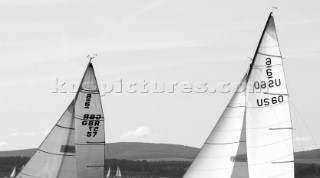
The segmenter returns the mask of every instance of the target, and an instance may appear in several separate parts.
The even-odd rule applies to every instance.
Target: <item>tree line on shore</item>
[[[111,176],[115,176],[116,168],[119,166],[121,170],[123,177],[182,177],[186,170],[190,166],[191,162],[185,161],[157,161],[135,160],[127,160],[109,159],[105,159],[105,169],[107,172],[110,167],[111,171]],[[0,177],[7,176],[10,174],[14,166],[16,166],[19,172],[24,164],[25,165],[30,158],[28,157],[0,157]],[[318,164],[295,163],[295,171],[296,177],[302,178],[307,177],[320,177],[320,165]]]

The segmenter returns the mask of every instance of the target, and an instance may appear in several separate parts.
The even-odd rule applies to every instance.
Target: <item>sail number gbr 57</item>
[[[82,125],[84,126],[88,126],[88,130],[89,129],[87,133],[87,137],[95,137],[97,134],[99,130],[100,120],[102,118],[101,114],[84,114],[83,117]],[[92,94],[88,93],[86,96],[86,101],[84,107],[85,109],[89,109],[90,107],[90,105]]]

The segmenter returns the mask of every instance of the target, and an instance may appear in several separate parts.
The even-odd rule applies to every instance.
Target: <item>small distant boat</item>
[[[290,115],[289,101],[289,97],[286,85],[282,59],[274,19],[271,12],[270,13],[258,45],[252,62],[247,73],[242,80],[242,84],[235,93],[193,162],[185,174],[184,178],[263,178],[294,178],[294,159],[292,137],[292,123]],[[245,89],[241,88],[245,85]]]
[[[15,166],[12,171],[9,177],[3,177],[6,178],[14,178],[16,175],[16,166]]]
[[[74,99],[67,108],[59,120],[28,162],[17,176],[19,178],[100,178],[104,178],[105,139],[104,122],[104,118],[100,94],[92,63],[90,61],[87,67],[81,82],[77,93]]]
[[[16,176],[16,167],[14,167],[14,168],[11,174],[10,173],[10,178],[12,178]]]
[[[14,178],[16,175],[16,166],[15,166],[12,171],[9,177],[3,177],[6,178]]]
[[[117,166],[115,177],[122,177],[122,176],[119,166]],[[111,169],[110,166],[106,175],[106,178],[109,178],[111,175]]]
[[[118,165],[116,172],[116,177],[122,177],[121,172],[119,167]]]
[[[106,178],[109,178],[110,177],[110,173],[111,169],[110,166],[106,175]]]

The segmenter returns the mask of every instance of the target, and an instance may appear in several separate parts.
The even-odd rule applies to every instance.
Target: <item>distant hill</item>
[[[187,146],[170,144],[141,143],[135,142],[121,142],[119,143],[114,143],[106,144],[106,159],[118,159],[137,160],[160,161],[164,160],[167,161],[192,161],[200,150],[197,148]],[[305,151],[295,153],[295,161],[299,163],[308,163],[320,164],[320,148],[315,150]],[[32,156],[36,149],[26,149],[24,150],[4,151],[0,151],[0,157],[16,157],[14,156],[28,157]]]
[[[119,143],[114,143],[106,144],[106,159],[117,159],[138,160],[159,161],[163,160],[174,161],[192,161],[200,149],[188,146],[169,144],[142,143],[134,142],[121,142]],[[23,150],[5,151],[0,151],[0,157],[9,157],[20,156],[31,157],[33,153],[34,153],[36,149],[27,149]]]
[[[311,163],[320,165],[320,149],[316,149],[314,150],[298,152],[295,153],[295,158],[296,162],[301,163],[305,163],[309,164]]]
[[[4,151],[0,151],[0,157],[19,157],[17,156],[24,157],[31,157],[35,151],[37,149],[22,149],[24,150],[20,150]]]

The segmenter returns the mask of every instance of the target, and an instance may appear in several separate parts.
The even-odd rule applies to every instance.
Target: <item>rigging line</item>
[[[207,142],[204,144],[211,145],[224,145],[237,144],[244,142],[246,141],[241,141],[241,140],[237,142],[231,142],[221,143],[217,143]]]
[[[110,142],[111,144],[111,139],[110,135],[112,135],[108,132],[112,129],[106,128],[105,129],[106,135],[110,136],[109,137],[105,137],[105,159],[113,159],[111,149]],[[109,119],[108,121],[106,118],[105,122],[105,126],[109,127],[108,126],[111,124],[108,124]],[[105,116],[103,117],[109,118],[111,117]],[[105,113],[104,115],[106,115]]]
[[[300,127],[299,121],[300,120],[296,119],[294,120],[297,126],[297,127],[299,138],[302,138],[301,130],[302,130]],[[302,140],[299,141],[299,142],[301,146],[302,150],[302,151],[306,151],[305,150],[304,144]],[[296,118],[298,118],[297,114],[292,113],[294,114]],[[292,120],[293,122],[293,119]]]
[[[263,126],[257,127],[245,128],[248,130],[262,129],[266,129],[270,128],[274,126],[278,126],[282,124],[284,124],[289,122],[291,121],[283,121],[285,122],[280,122],[275,124]]]
[[[303,122],[307,129],[311,137],[316,149],[318,149],[318,146],[316,142],[315,143],[315,139],[312,133],[310,128],[305,121],[305,120],[300,113],[297,108],[294,104],[295,103],[291,102],[292,105],[299,116]]]
[[[316,148],[318,148],[317,143],[316,145],[315,139],[310,130],[310,129],[306,123],[302,116],[298,110],[295,106],[293,101],[292,98],[288,99],[289,103],[289,108],[290,108],[290,104],[292,105],[295,110],[295,112],[296,110],[298,115],[298,119],[300,114],[301,119],[306,126],[308,131],[311,136],[313,142]],[[300,139],[302,135],[301,136],[301,131],[299,123],[299,121],[297,118],[296,122],[298,127],[298,132]],[[290,85],[291,82],[290,81],[287,77],[286,80],[287,86]],[[300,143],[301,145],[303,150],[305,150],[304,145],[302,141],[302,139]],[[285,69],[285,67],[286,63],[282,60],[282,63]],[[284,74],[286,77],[286,73],[284,69],[283,69]],[[291,118],[291,122],[293,122],[292,116]],[[290,115],[292,114],[291,109],[290,111]],[[288,92],[288,86],[287,88],[287,94]],[[279,45],[280,47],[280,44]]]
[[[38,178],[42,178],[43,177],[39,177],[27,174],[23,172],[20,172],[20,174],[23,174],[30,177]]]
[[[254,163],[255,164],[248,164],[249,167],[252,166],[264,165],[265,164],[270,164],[270,162],[278,161],[284,158],[291,157],[292,156],[293,158],[293,154],[288,154],[290,155],[285,155],[285,156],[274,159],[272,159],[267,161]]]
[[[275,64],[271,65],[267,65],[269,66],[263,65],[254,65],[254,69],[259,69],[259,70],[272,67],[274,68],[278,67],[278,68],[282,67],[282,64]]]
[[[289,120],[286,121],[290,123],[290,129],[291,127],[290,134],[290,138],[291,136],[290,143],[291,141],[290,145],[288,142],[285,142],[286,147],[288,152],[293,152],[294,154],[294,150],[292,138],[293,135],[292,130],[292,123],[291,118],[290,116]],[[274,108],[271,109],[273,114],[277,121],[278,124],[279,122],[278,127],[282,128],[283,127],[282,125],[284,124],[280,124],[280,120],[278,116],[276,110],[275,112]],[[287,137],[286,136],[284,132],[282,132],[284,131],[280,132],[282,137],[283,138]],[[289,112],[288,110],[289,115],[290,113],[290,109],[288,105]],[[271,130],[272,130],[272,126],[271,128],[268,129]],[[286,84],[285,87],[286,88],[287,88]]]
[[[285,69],[285,63],[284,65],[281,49],[280,41],[278,35],[278,34],[279,33],[275,32],[275,34],[278,44],[278,48],[280,53],[281,58],[280,56],[282,67],[283,65],[282,69],[284,77],[285,84],[285,88],[286,92],[284,92],[288,94],[288,104],[289,112],[291,127],[293,127],[291,114],[290,103],[291,98],[289,96],[289,92],[287,83],[287,79]],[[291,145],[293,153],[293,155],[295,151],[294,147],[293,138],[292,139],[293,135],[293,128],[291,131]],[[273,9],[272,8],[272,12],[273,14],[273,10],[278,9],[277,8],[276,6],[272,6]],[[276,31],[276,27],[275,26],[275,30]]]
[[[260,52],[257,53],[261,55],[273,57],[282,58],[282,56],[280,55],[273,55]],[[276,45],[274,46],[268,46],[271,47],[277,47],[280,45]],[[279,41],[279,40],[278,39],[278,41]]]
[[[272,11],[269,15],[268,19],[265,25],[261,36],[257,47],[255,53],[251,64],[249,69],[248,74],[247,82],[249,81],[251,72],[252,72],[253,66],[254,66],[257,55],[258,52],[260,47],[265,33],[270,20],[272,17]]]
[[[274,145],[285,142],[289,140],[290,142],[291,138],[292,137],[288,137],[280,140],[275,141],[277,142],[273,142],[261,145],[247,146],[248,149],[256,149],[266,147],[273,145]]]

